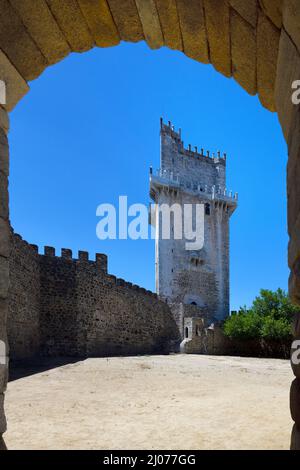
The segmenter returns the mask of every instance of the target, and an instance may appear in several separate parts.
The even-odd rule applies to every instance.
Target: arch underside
[[[29,90],[29,82],[35,79],[49,66],[61,60],[72,52],[83,52],[95,47],[112,47],[123,41],[137,42],[145,40],[152,50],[165,46],[182,52],[189,57],[203,63],[211,63],[215,69],[227,77],[232,77],[251,95],[258,95],[262,105],[271,111],[277,111],[289,151],[287,178],[289,236],[289,265],[291,269],[290,292],[295,300],[300,302],[300,186],[297,182],[300,178],[300,117],[299,106],[293,105],[291,98],[293,81],[300,79],[300,0],[63,0],[0,0],[0,79],[5,81],[7,93],[6,105],[0,106],[0,270],[0,340],[6,341],[5,320],[7,313],[9,274],[8,262],[10,251],[8,193],[8,178],[9,172],[7,135],[9,128],[8,113]],[[292,443],[292,448],[300,448],[300,368],[294,368],[296,378],[292,388],[291,411],[295,424]],[[7,379],[7,368],[0,364],[0,438],[6,426],[3,410],[3,393]],[[295,324],[294,335],[300,338],[300,322],[299,317]]]

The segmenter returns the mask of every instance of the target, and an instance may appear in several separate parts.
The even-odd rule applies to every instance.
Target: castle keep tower
[[[223,320],[229,313],[229,220],[237,205],[237,195],[227,191],[226,186],[226,155],[205,153],[202,148],[199,152],[196,146],[192,151],[191,145],[186,149],[181,138],[181,131],[176,132],[171,123],[164,124],[161,118],[160,136],[161,140],[161,168],[156,172],[150,171],[150,196],[157,205],[152,221],[156,231],[156,289],[158,294],[173,306],[180,305],[189,313],[180,316],[204,316],[213,322]],[[174,225],[175,215],[171,220],[171,236],[169,240],[162,236],[162,216],[159,208],[163,204],[171,205],[178,204],[183,208],[185,204],[192,204],[193,208],[200,204],[202,208],[201,220],[193,220],[193,225],[197,222],[202,225],[202,232],[204,236],[204,243],[201,249],[186,249],[186,238],[174,239]],[[182,321],[181,332],[184,324]]]

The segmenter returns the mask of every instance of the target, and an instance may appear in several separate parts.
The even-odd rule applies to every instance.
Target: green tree
[[[269,339],[282,340],[288,338],[291,334],[291,324],[293,315],[299,311],[299,307],[294,306],[291,302],[287,294],[281,288],[274,292],[270,290],[262,289],[259,296],[255,298],[251,308],[247,310],[246,307],[241,308],[236,314],[230,316],[224,323],[224,331],[225,335],[233,338],[244,339],[264,338]]]

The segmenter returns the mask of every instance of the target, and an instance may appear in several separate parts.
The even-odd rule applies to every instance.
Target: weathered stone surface
[[[300,175],[300,147],[295,159],[289,158],[287,170],[288,188],[287,187],[288,207],[288,226],[290,237],[288,255],[288,259],[289,267],[292,268],[294,264],[296,259],[300,256],[300,242],[299,238],[300,220],[300,192],[299,185],[295,184]]]
[[[95,42],[90,32],[86,22],[82,14],[79,6],[76,0],[60,1],[62,0],[46,0],[49,7],[61,30],[73,51],[80,52],[86,51],[92,48]]]
[[[9,174],[9,152],[8,141],[7,136],[4,130],[0,127],[0,171],[5,174],[4,175],[8,176]]]
[[[296,304],[300,305],[300,268],[295,271],[295,267],[291,272],[289,278],[289,295],[292,301]],[[296,261],[295,266],[297,266],[297,262]]]
[[[10,2],[20,16],[28,32],[40,49],[49,64],[54,64],[70,53],[70,48],[49,9],[45,0],[35,0],[33,3],[32,0],[10,0]]]
[[[300,312],[299,314],[294,315],[292,332],[294,337],[294,341],[292,342],[291,351],[291,366],[294,374],[299,380],[300,378],[300,364],[297,364],[300,358],[300,353],[299,355],[300,349]]]
[[[275,98],[275,86],[277,67],[278,54],[279,46],[280,32],[273,24],[263,13],[259,12],[257,31],[257,82],[259,97],[262,105],[271,111],[276,111]]]
[[[0,79],[4,81],[6,85],[6,104],[4,107],[7,111],[11,111],[22,97],[28,92],[29,88],[26,82],[19,73],[14,66],[9,60],[2,50],[0,50]],[[5,120],[5,116],[1,118]],[[1,37],[1,31],[0,34]]]
[[[252,95],[255,95],[257,91],[256,74],[256,36],[254,28],[239,15],[239,14],[232,11],[231,16],[231,42],[232,64],[233,75],[237,82],[247,91]]]
[[[116,45],[120,42],[120,38],[115,24],[112,18],[112,16],[106,0],[77,0],[91,32],[95,40],[96,45],[100,47],[108,47]]]
[[[188,4],[185,0],[177,0],[177,5],[181,30],[182,33],[184,53],[188,56],[203,63],[209,63],[208,41],[207,39],[203,4],[202,0],[190,0]]]
[[[210,56],[211,62],[218,71],[228,77],[232,76],[231,63],[230,38],[230,24],[229,5],[227,0],[204,0],[205,13]]]
[[[9,116],[7,112],[4,108],[0,106],[0,128],[7,134],[9,131],[10,122],[9,121]]]
[[[291,440],[291,450],[299,450],[300,448],[300,431],[295,424],[293,427],[292,431]]]
[[[299,213],[295,223],[294,219],[293,211],[296,211],[295,203],[294,201],[298,202],[299,207],[299,201],[297,201],[297,194],[299,194],[299,190],[296,188],[294,188],[290,183],[289,188],[290,197],[289,195],[288,200],[289,206],[288,204],[289,222],[289,231],[290,237],[288,253],[288,263],[290,268],[292,269],[297,259],[300,258],[300,239],[299,235],[300,225],[300,213]],[[289,178],[293,178],[288,172]],[[299,163],[298,166],[299,169]]]
[[[264,12],[276,26],[277,28],[281,28],[282,24],[282,5],[284,1],[285,0],[259,0],[260,5]]]
[[[7,320],[9,308],[9,299],[7,298],[1,299],[0,297],[0,339],[1,339],[6,342],[7,340],[7,329],[6,331],[7,324]]]
[[[295,139],[297,131],[295,125],[299,126],[295,121],[298,108],[292,101],[292,94],[295,90],[292,89],[292,85],[295,80],[299,80],[300,74],[300,56],[294,44],[284,30],[282,30],[280,38],[278,58],[277,72],[275,92],[276,106],[280,123],[286,140],[289,146],[291,135]]]
[[[9,201],[8,192],[8,179],[6,175],[0,171],[0,217],[7,220],[9,212],[8,207],[8,199]]]
[[[108,3],[113,16],[114,21],[116,25],[120,36],[123,40],[132,42],[136,42],[144,39],[144,35],[142,26],[136,5],[135,0],[122,0],[122,4],[121,8],[119,0],[108,0]]]
[[[136,0],[138,11],[143,28],[145,38],[150,48],[155,49],[162,47],[164,43],[163,33],[162,32],[158,14],[154,0],[149,0],[146,2],[143,0]]]
[[[8,450],[7,449],[7,448],[2,435],[0,433],[0,451]]]
[[[8,221],[0,217],[0,256],[8,258],[10,254],[10,229]]]
[[[6,299],[8,295],[9,281],[9,260],[6,258],[0,256],[0,299]]]
[[[257,17],[258,11],[257,0],[229,0],[232,7],[249,23],[255,28],[256,28],[257,22]]]
[[[172,49],[181,51],[183,50],[182,37],[179,22],[176,0],[155,0],[163,33],[165,44],[168,47]]]
[[[158,300],[156,296],[150,295],[143,288],[122,282],[117,282],[116,277],[107,274],[107,260],[105,255],[98,254],[95,261],[87,261],[87,253],[78,259],[70,258],[71,250],[64,249],[63,253],[64,257],[41,255],[30,245],[15,234],[12,238],[12,254],[10,258],[10,279],[8,324],[7,326],[11,359],[24,359],[36,356],[41,353],[46,356],[88,356],[139,354],[166,352],[170,348],[172,343],[179,335],[175,321],[167,304]]]
[[[0,435],[4,433],[6,433],[5,432],[7,428],[7,424],[4,412],[4,394],[2,393],[0,393]]]
[[[2,49],[25,80],[32,80],[41,74],[48,64],[42,53],[28,33],[25,27],[16,11],[7,0],[1,0],[0,29],[0,44]]]
[[[283,24],[285,29],[290,37],[297,47],[300,53],[300,19],[299,21],[300,15],[300,4],[299,0],[289,0],[284,2],[283,11]]]
[[[300,378],[300,363],[298,364],[299,359],[300,361],[300,336],[299,336],[292,341],[291,352],[291,366],[294,374],[299,380]]]
[[[0,364],[0,389],[1,393],[5,392],[6,390],[8,379],[8,368],[7,364]],[[2,361],[5,358],[1,358]]]
[[[297,377],[292,383],[290,393],[290,404],[291,416],[293,420],[296,424],[299,429],[300,425],[300,381]]]
[[[292,327],[292,333],[294,337],[300,337],[300,314],[298,314],[294,316]]]

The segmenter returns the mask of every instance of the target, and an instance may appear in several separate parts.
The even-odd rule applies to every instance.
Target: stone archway
[[[212,0],[63,0],[0,0],[0,79],[5,81],[7,90],[7,104],[0,107],[0,331],[0,340],[6,342],[6,320],[8,304],[10,240],[8,194],[9,156],[7,135],[9,128],[8,114],[28,90],[28,82],[38,77],[46,67],[59,61],[72,52],[84,52],[95,46],[108,47],[117,45],[121,40],[133,42],[145,40],[151,48],[167,47],[181,51],[191,58],[204,63],[212,63],[216,70],[228,77],[233,77],[250,95],[258,94],[262,105],[271,111],[277,111],[288,146],[289,157],[287,175],[289,250],[289,264],[291,271],[289,287],[291,295],[300,305],[300,186],[297,182],[300,178],[300,108],[292,103],[292,83],[300,78],[300,2],[296,0]],[[291,393],[291,413],[295,423],[292,436],[292,448],[300,450],[300,366],[294,366],[295,379]],[[7,367],[0,363],[0,437],[5,431],[6,427],[3,404],[7,375]],[[296,318],[294,336],[300,339],[300,318]]]

